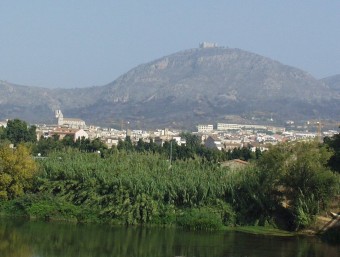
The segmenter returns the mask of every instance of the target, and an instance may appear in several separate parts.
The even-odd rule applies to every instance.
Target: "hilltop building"
[[[214,48],[218,47],[217,43],[209,42],[203,42],[199,44],[199,48]]]

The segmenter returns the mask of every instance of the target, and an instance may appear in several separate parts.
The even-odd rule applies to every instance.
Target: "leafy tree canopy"
[[[289,207],[296,218],[296,227],[303,227],[308,225],[312,220],[312,216],[317,214],[320,210],[325,208],[330,200],[335,194],[338,186],[338,179],[336,175],[327,168],[327,163],[332,154],[325,146],[322,146],[315,142],[295,142],[287,144],[280,144],[271,148],[270,150],[264,153],[257,163],[258,168],[262,171],[261,178],[262,188],[271,187],[276,191],[278,195],[284,195]]]
[[[29,126],[26,122],[19,119],[15,119],[13,120],[9,120],[6,127],[3,132],[3,137],[11,141],[14,145],[18,145],[19,143],[28,142],[35,142],[37,141],[36,134],[36,127],[34,126]]]
[[[18,145],[16,149],[11,149],[8,145],[0,145],[0,199],[5,199],[3,200],[11,199],[24,194],[24,192],[32,186],[32,179],[37,170],[36,162],[32,158],[30,152],[28,148],[22,144]]]
[[[329,160],[329,162],[328,163],[332,170],[337,171],[339,174],[340,172],[340,134],[337,134],[332,137],[327,137],[324,139],[324,143],[330,147],[334,152],[334,153]]]

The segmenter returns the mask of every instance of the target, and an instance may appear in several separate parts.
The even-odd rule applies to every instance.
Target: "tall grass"
[[[217,198],[224,203],[236,201],[236,195],[233,191],[234,187],[233,183],[235,174],[224,168],[194,160],[184,161],[177,161],[170,167],[169,163],[162,155],[146,153],[128,153],[121,151],[104,158],[92,153],[80,153],[76,151],[72,151],[65,153],[57,153],[40,162],[40,173],[36,182],[36,193],[47,193],[76,205],[98,210],[103,219],[129,224],[139,224],[152,223],[153,220],[174,222],[174,218],[166,217],[183,208],[196,208],[213,205]],[[170,209],[172,213],[168,213]]]

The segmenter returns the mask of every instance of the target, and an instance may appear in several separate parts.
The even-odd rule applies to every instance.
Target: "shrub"
[[[212,209],[207,207],[202,207],[204,208],[195,209],[191,209],[184,212],[184,214],[179,217],[178,216],[177,223],[178,225],[190,230],[216,230],[221,229],[223,225],[222,220],[219,214],[217,213]]]
[[[75,206],[70,203],[58,200],[51,201],[47,200],[40,200],[42,201],[35,202],[28,208],[28,212],[31,218],[34,218],[43,219],[47,221],[53,219],[62,220],[66,219],[67,220],[75,219],[77,215],[78,211],[76,206]]]
[[[231,205],[219,199],[217,199],[211,203],[211,207],[213,212],[219,215],[222,221],[223,225],[227,226],[231,226],[235,225],[236,221],[236,214]]]
[[[174,205],[168,204],[161,204],[159,208],[159,214],[153,221],[153,223],[161,225],[172,225],[176,223],[176,210]]]

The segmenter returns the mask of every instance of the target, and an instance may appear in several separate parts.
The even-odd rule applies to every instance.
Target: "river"
[[[192,232],[171,228],[116,227],[100,225],[80,225],[69,223],[16,221],[4,219],[0,219],[0,257],[110,257],[128,257],[133,256],[144,257],[173,257],[177,256],[196,257],[220,257],[231,256],[236,257],[240,256],[245,257],[296,257],[300,256],[331,257],[340,256],[340,246],[332,246],[322,242],[316,237],[286,237],[255,235],[232,231],[210,232]]]

